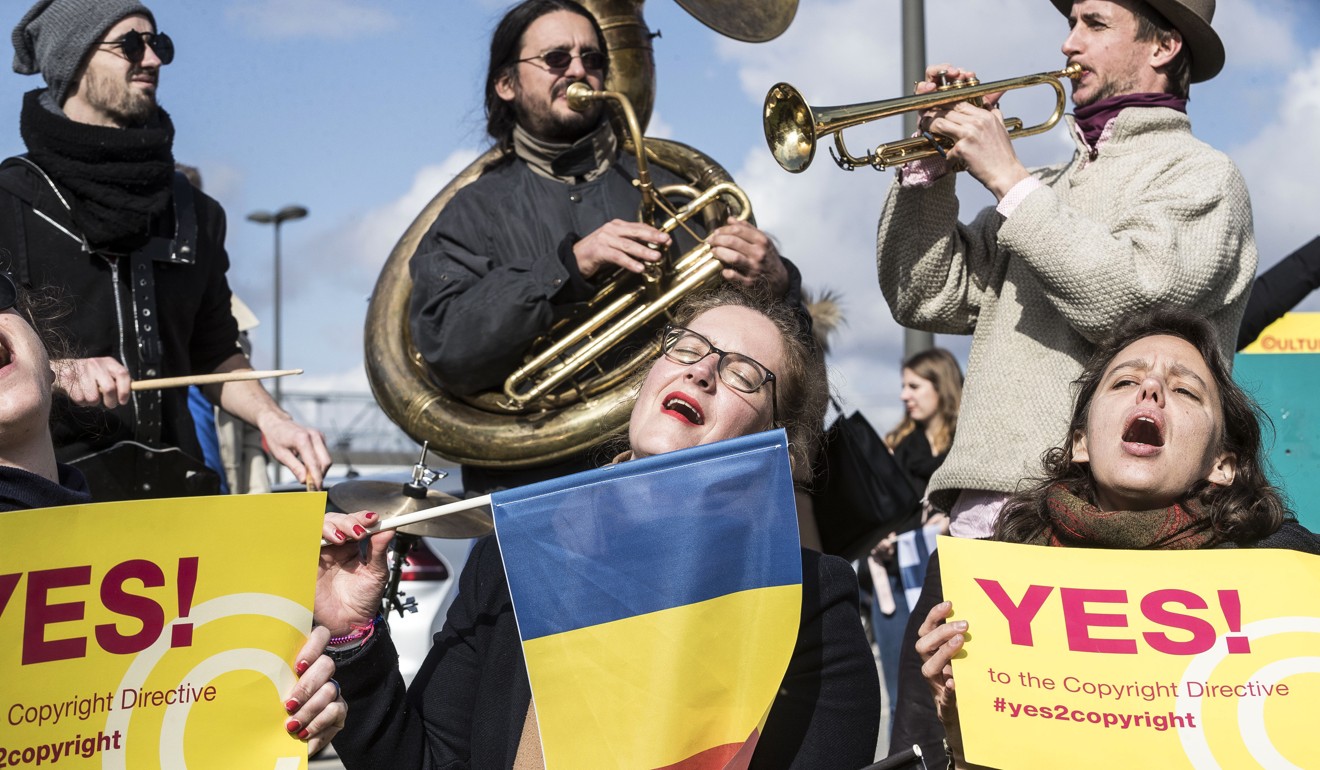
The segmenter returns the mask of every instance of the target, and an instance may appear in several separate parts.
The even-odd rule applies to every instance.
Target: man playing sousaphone
[[[640,195],[632,181],[637,177],[636,160],[621,150],[604,108],[598,100],[581,112],[570,109],[565,93],[569,85],[580,82],[601,91],[609,64],[600,28],[590,12],[571,0],[526,0],[505,13],[493,36],[485,94],[488,132],[502,153],[475,182],[461,189],[440,214],[411,257],[412,292],[410,314],[411,338],[440,386],[461,396],[499,386],[521,364],[532,341],[599,290],[599,281],[618,268],[636,273],[662,256],[650,246],[668,247],[672,236],[636,219]],[[801,278],[764,233],[748,223],[732,220],[708,235],[726,279],[747,284],[765,280],[776,294],[797,302]],[[470,495],[590,468],[589,458],[581,456],[554,464],[511,472],[464,466],[464,482]],[[653,164],[650,170],[657,186],[681,181],[673,174]]]
[[[1061,51],[1083,71],[1073,85],[1075,154],[1069,163],[1030,172],[1017,160],[996,107],[961,103],[923,114],[920,129],[957,140],[945,157],[903,166],[881,212],[877,249],[878,278],[895,318],[906,326],[973,336],[959,428],[947,460],[929,482],[932,502],[951,511],[955,536],[988,537],[1001,506],[1020,480],[1037,474],[1040,456],[1068,425],[1069,387],[1094,346],[1122,318],[1146,310],[1177,306],[1193,309],[1213,322],[1221,342],[1234,340],[1257,263],[1249,199],[1243,179],[1230,158],[1194,138],[1185,111],[1190,83],[1212,79],[1224,65],[1224,46],[1210,25],[1215,0],[1053,0],[1071,27]],[[915,665],[903,669],[892,745],[906,747],[927,737],[909,730],[913,712],[933,709]],[[959,224],[953,168],[964,168],[999,200],[968,225]],[[949,65],[931,66],[917,92],[929,92],[940,75],[956,79],[971,73]],[[923,618],[933,601],[914,608],[912,617]]]

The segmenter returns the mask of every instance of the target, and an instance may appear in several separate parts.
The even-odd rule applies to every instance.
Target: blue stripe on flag
[[[641,459],[496,493],[491,497],[495,525],[522,637],[526,640],[709,599],[742,590],[801,583],[801,566],[794,499],[785,432],[780,429]],[[756,544],[737,559],[726,555],[724,544],[746,541]]]

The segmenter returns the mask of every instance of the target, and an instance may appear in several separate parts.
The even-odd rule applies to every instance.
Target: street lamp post
[[[926,57],[924,0],[902,0],[901,18],[903,60],[903,88],[910,88],[907,84],[919,82],[925,78]],[[914,354],[934,347],[934,335],[929,332],[904,328],[904,360]],[[918,113],[910,111],[904,114],[904,136],[911,136],[917,131]]]
[[[272,224],[274,232],[274,285],[273,304],[274,326],[274,369],[282,368],[282,345],[281,322],[282,289],[281,284],[281,227],[284,222],[305,218],[309,211],[304,207],[296,205],[288,205],[273,213],[262,211],[254,211],[247,216],[247,220],[261,224]],[[274,380],[273,397],[278,406],[282,407],[281,379],[277,378]],[[281,469],[279,463],[274,463],[274,483],[280,483]]]
[[[284,222],[305,218],[309,211],[304,207],[296,205],[288,205],[273,213],[262,211],[254,211],[247,216],[247,220],[261,224],[272,224],[274,231],[274,295],[273,299],[274,321],[274,369],[282,369],[281,307],[282,303],[281,284],[281,227]],[[274,399],[282,409],[281,380],[277,377],[274,381]]]

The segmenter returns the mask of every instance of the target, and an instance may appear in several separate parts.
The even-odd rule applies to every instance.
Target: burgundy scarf
[[[1106,125],[1123,109],[1130,107],[1164,107],[1176,110],[1185,114],[1187,100],[1165,93],[1136,93],[1109,97],[1075,109],[1074,116],[1077,127],[1081,130],[1088,145],[1094,149]]]
[[[1071,493],[1060,483],[1050,488],[1046,499],[1050,520],[1045,531],[1029,543],[1038,545],[1146,550],[1192,550],[1211,547],[1220,540],[1201,506],[1196,501],[1189,501],[1166,508],[1142,511],[1125,511],[1103,512],[1096,506]]]

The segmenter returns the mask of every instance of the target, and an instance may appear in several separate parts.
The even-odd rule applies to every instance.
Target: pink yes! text
[[[1117,631],[1101,636],[1102,629],[1122,629],[1128,627],[1129,592],[1123,590],[1058,587],[1056,596],[1063,614],[1069,650],[1077,652],[1132,654],[1138,653],[1138,640],[1131,638],[1119,638]],[[1211,621],[1193,612],[1209,610],[1210,604],[1197,593],[1181,589],[1158,589],[1140,598],[1139,611],[1147,621],[1174,630],[1174,635],[1153,631],[1140,633],[1141,640],[1152,649],[1169,655],[1196,655],[1211,649],[1217,640],[1217,634]],[[999,582],[991,579],[977,578],[976,582],[1007,621],[1012,645],[1034,646],[1032,623],[1044,606],[1055,594],[1054,586],[1032,585],[1019,597],[1011,597]],[[1241,633],[1241,605],[1237,590],[1219,590],[1217,594],[1219,617],[1224,618],[1231,633],[1225,639],[1229,654],[1250,653],[1249,639]]]

